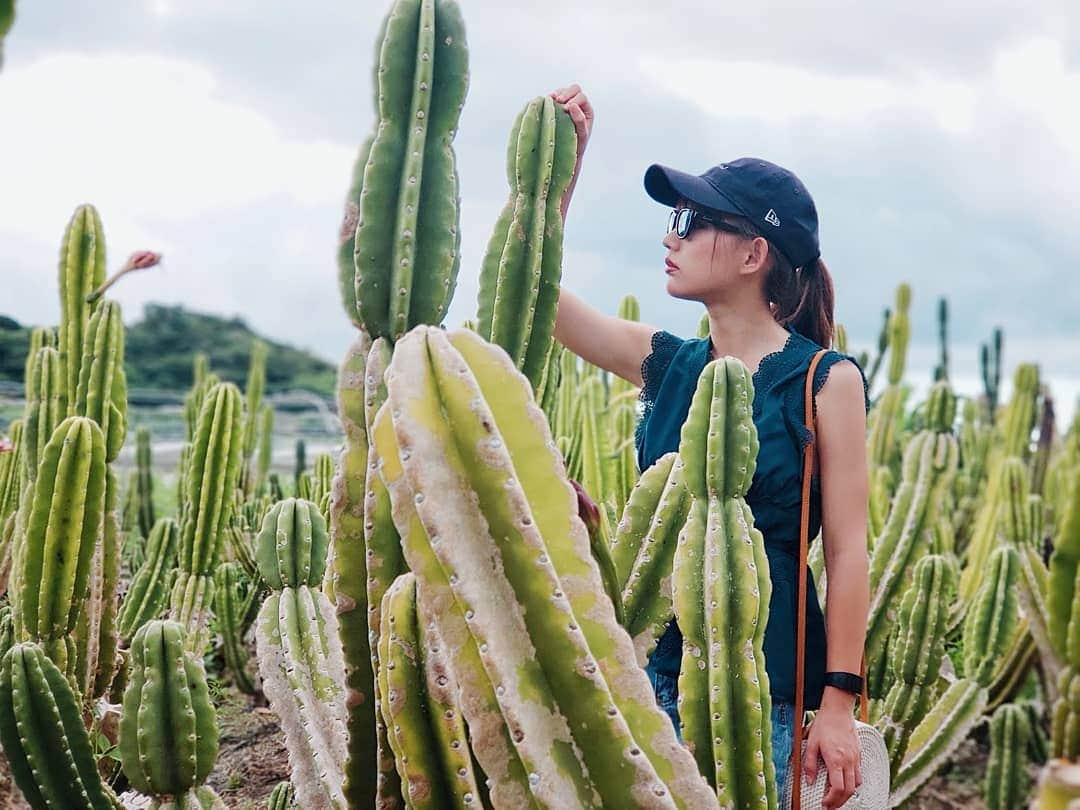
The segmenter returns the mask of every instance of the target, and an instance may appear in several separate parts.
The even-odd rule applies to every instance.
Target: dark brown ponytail
[[[776,250],[774,263],[766,280],[766,295],[774,304],[774,316],[778,323],[791,325],[793,329],[825,348],[831,348],[834,334],[834,306],[835,302],[833,282],[826,266],[820,258],[797,271],[792,271],[790,263]]]

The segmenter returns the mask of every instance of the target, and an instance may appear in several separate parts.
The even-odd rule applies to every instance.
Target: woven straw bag
[[[805,424],[812,437],[804,452],[800,546],[797,599],[797,647],[796,651],[795,742],[781,798],[781,807],[814,810],[821,808],[827,781],[824,769],[824,761],[819,754],[817,777],[813,786],[802,777],[797,785],[794,780],[795,773],[802,775],[802,762],[807,744],[806,731],[803,726],[805,624],[806,616],[806,580],[810,487],[815,437],[813,426],[813,396],[812,383],[816,367],[826,350],[822,348],[813,358],[806,376],[805,393]],[[883,810],[888,807],[890,784],[890,768],[888,754],[883,737],[876,727],[868,723],[868,701],[864,658],[861,665],[863,688],[860,700],[860,719],[855,722],[861,753],[861,784],[843,806],[847,810]]]

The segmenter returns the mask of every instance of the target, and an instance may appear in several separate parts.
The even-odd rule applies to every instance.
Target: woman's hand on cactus
[[[564,195],[561,207],[562,216],[565,221],[567,209],[580,172],[582,158],[593,127],[594,119],[594,112],[591,104],[579,85],[575,83],[551,92],[551,96],[557,103],[562,104],[570,116],[575,126],[577,137],[577,159],[572,180]]]

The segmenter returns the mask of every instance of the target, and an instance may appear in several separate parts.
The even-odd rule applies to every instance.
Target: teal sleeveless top
[[[752,378],[754,389],[752,416],[760,440],[756,467],[746,500],[754,515],[754,525],[762,532],[773,586],[763,644],[772,697],[793,703],[795,694],[796,594],[801,510],[802,452],[812,436],[804,425],[804,386],[811,359],[822,347],[789,326],[785,347],[764,357]],[[662,455],[678,449],[681,432],[699,376],[710,359],[710,338],[683,339],[660,329],[651,336],[651,352],[642,363],[642,414],[635,431],[638,466],[643,472]],[[808,571],[804,695],[805,708],[819,708],[824,686],[826,646],[824,617],[816,593],[812,571]],[[682,655],[682,635],[673,619],[664,632],[648,664],[656,671],[674,678],[679,673]],[[812,476],[808,536],[812,542],[821,528],[821,487],[816,473]],[[834,363],[847,359],[859,366],[855,358],[830,349],[815,368],[813,391],[816,396]],[[860,366],[864,389],[864,406],[869,411],[867,380]]]

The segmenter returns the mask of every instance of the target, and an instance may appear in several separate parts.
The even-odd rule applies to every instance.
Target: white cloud
[[[0,227],[57,243],[63,224],[76,204],[90,200],[104,213],[107,227],[142,239],[168,232],[163,223],[202,218],[283,194],[307,205],[338,198],[354,154],[354,148],[324,141],[306,141],[278,128],[259,112],[240,106],[221,96],[214,72],[190,62],[145,54],[85,55],[61,52],[6,71],[0,84],[0,106],[6,119],[19,125],[0,128],[0,173],[5,187],[19,192],[0,195]]]
[[[886,115],[918,120],[931,120],[947,132],[970,131],[976,95],[971,87],[961,81],[946,81],[922,71],[906,81],[872,76],[839,76],[817,73],[806,68],[752,61],[720,61],[701,57],[673,59],[644,55],[639,58],[638,71],[645,82],[660,86],[679,98],[699,106],[720,118],[755,118],[771,124],[782,124],[811,117],[824,125],[865,126],[868,120]]]

